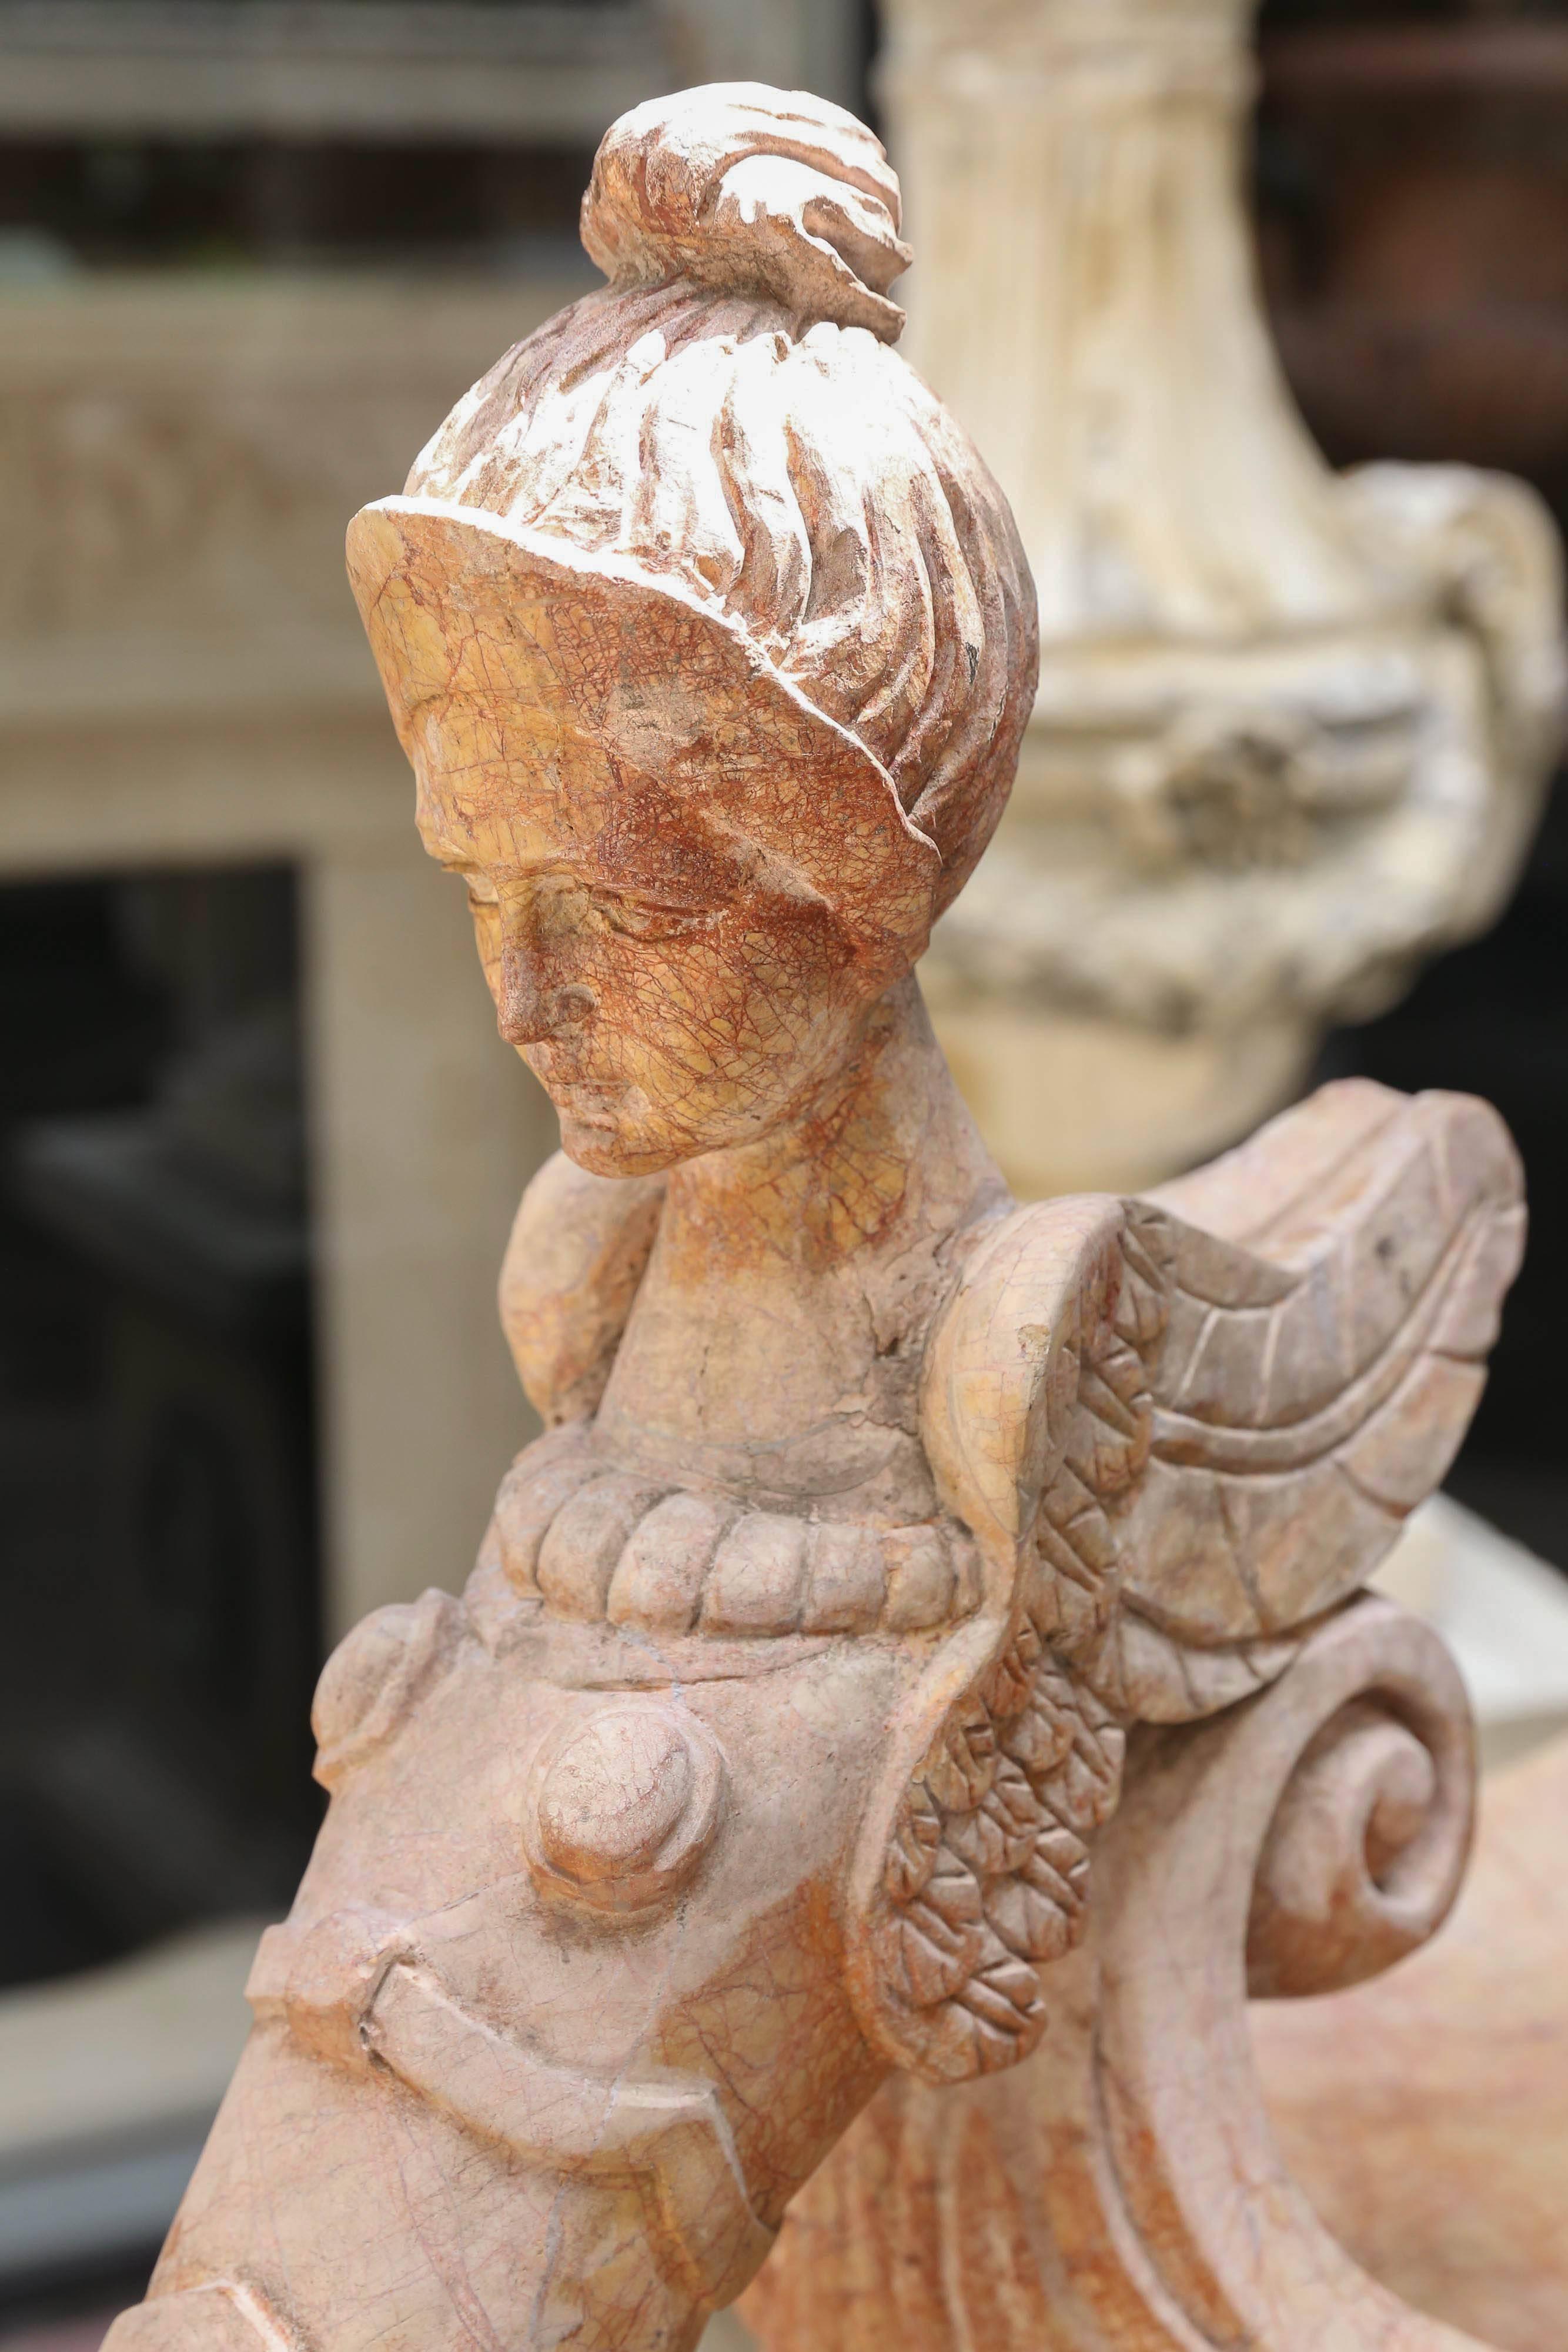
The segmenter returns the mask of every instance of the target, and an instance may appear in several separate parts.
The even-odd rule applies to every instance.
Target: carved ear
[[[974,1531],[987,1567],[982,1612],[949,1634],[894,1719],[883,1773],[862,1826],[852,1887],[851,1979],[862,2028],[898,2066],[928,2080],[952,2082],[1015,2063],[1037,2043],[1046,2021],[1039,1973],[1081,1933],[1092,1835],[1116,1802],[1124,1736],[1110,1711],[1080,1684],[1063,1654],[1098,1631],[1113,1601],[1115,1554],[1101,1498],[1139,1469],[1147,1451],[1148,1358],[1163,1326],[1162,1267],[1148,1249],[1142,1212],[1094,1195],[1033,1206],[1005,1219],[977,1253],[927,1348],[922,1395],[922,1435],[945,1502]]]

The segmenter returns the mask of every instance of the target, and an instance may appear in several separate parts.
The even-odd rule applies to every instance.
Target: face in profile
[[[868,1001],[886,983],[858,958],[829,908],[744,843],[722,838],[647,780],[574,775],[570,798],[489,768],[478,778],[442,728],[427,726],[417,761],[421,837],[436,861],[464,878],[500,1031],[540,1078],[560,1115],[563,1147],[577,1163],[601,1175],[649,1174],[708,1151],[742,1144],[803,1113],[844,1055]],[[582,808],[612,813],[589,841],[572,824]]]

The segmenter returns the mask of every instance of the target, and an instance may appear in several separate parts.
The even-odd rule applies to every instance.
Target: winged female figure
[[[926,1024],[913,966],[985,846],[1011,782],[1038,664],[1033,593],[1008,507],[967,437],[898,356],[899,192],[872,134],[819,100],[728,84],[639,107],[606,134],[583,205],[583,240],[610,281],[516,346],[454,409],[394,496],[354,518],[349,570],[416,788],[424,845],[465,884],[500,1026],[552,1095],[564,1146],[524,1197],[502,1275],[502,1320],[545,1433],[513,1463],[467,1591],[377,1612],[327,1665],[315,1717],[330,1810],[292,1913],[257,1954],[253,2038],[144,2304],[118,2322],[117,2346],[210,2337],[357,2352],[374,2344],[685,2347],[762,2263],[787,2204],[893,2069],[949,2084],[1009,2066],[1034,2048],[1092,1897],[1095,1836],[1115,1812],[1129,1730],[1231,1709],[1283,1673],[1307,1630],[1353,1596],[1459,1443],[1521,1244],[1520,1174],[1500,1122],[1474,1101],[1331,1087],[1226,1160],[1145,1200],[1010,1201]]]

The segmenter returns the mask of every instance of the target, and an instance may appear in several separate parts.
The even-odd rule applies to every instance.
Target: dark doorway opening
[[[319,1813],[308,1772],[308,1703],[320,1649],[308,1240],[294,876],[271,867],[18,883],[0,889],[0,1570],[8,1622],[0,1652],[0,1984],[17,1984],[90,1966],[204,1917],[286,1906]]]

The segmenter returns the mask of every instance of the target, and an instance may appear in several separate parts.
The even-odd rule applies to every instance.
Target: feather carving
[[[1014,2062],[1044,2030],[1038,1974],[1081,1934],[1093,1834],[1115,1806],[1126,1730],[1135,1721],[1188,1721],[1243,1699],[1284,1670],[1307,1628],[1362,1586],[1453,1458],[1479,1400],[1504,1296],[1522,1255],[1524,1215],[1520,1164],[1502,1122],[1480,1101],[1436,1092],[1411,1099],[1365,1081],[1328,1087],[1212,1165],[1137,1200],[1090,1195],[1020,1207],[983,1232],[926,1351],[922,1431],[942,1497],[979,1544],[992,1640],[960,1696],[941,1701],[936,1730],[882,1831],[887,1860],[871,1911],[874,2029],[903,2065],[949,2081]]]

